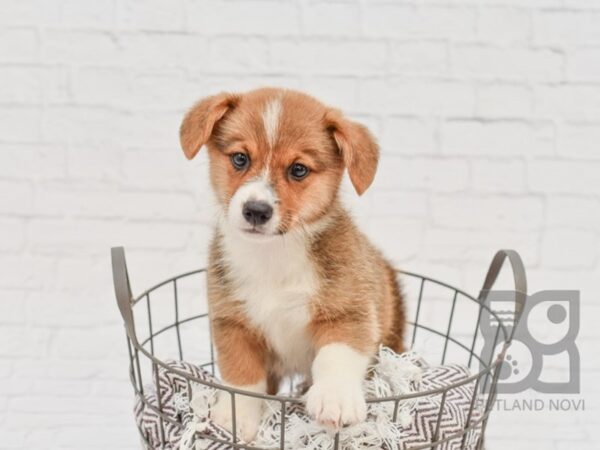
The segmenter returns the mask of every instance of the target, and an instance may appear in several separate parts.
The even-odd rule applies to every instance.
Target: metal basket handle
[[[125,325],[127,335],[135,347],[139,347],[134,324],[132,308],[132,304],[133,298],[128,273],[124,248],[122,247],[112,247],[111,252],[113,279],[115,294],[118,306]]]
[[[509,338],[508,343],[512,341],[514,334],[523,312],[527,298],[527,282],[525,269],[521,257],[516,251],[507,249],[508,250],[499,250],[495,255],[491,262],[484,282],[479,295],[479,302],[485,302],[489,292],[492,288],[498,276],[506,258],[508,258],[512,270],[515,288],[515,315],[512,330]]]

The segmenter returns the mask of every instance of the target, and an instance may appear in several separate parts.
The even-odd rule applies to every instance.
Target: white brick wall
[[[495,412],[489,428],[489,449],[597,449],[597,419],[600,407],[597,296],[600,265],[600,2],[593,0],[352,0],[303,2],[299,0],[151,0],[4,0],[0,6],[0,305],[0,448],[137,448],[127,375],[123,332],[113,296],[108,247],[125,244],[135,291],[173,273],[204,265],[211,210],[204,154],[190,164],[179,150],[177,132],[182,113],[196,98],[222,90],[242,90],[266,84],[304,89],[368,124],[381,141],[383,153],[380,172],[371,190],[361,200],[346,196],[361,224],[400,266],[444,279],[475,293],[494,250],[512,246],[521,252],[528,267],[531,292],[557,287],[582,290],[582,328],[579,335],[586,413]]]

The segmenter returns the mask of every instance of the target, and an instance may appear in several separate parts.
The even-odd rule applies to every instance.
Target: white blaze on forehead
[[[268,143],[272,149],[276,142],[277,138],[282,107],[281,96],[271,100],[267,103],[262,115],[263,122]]]

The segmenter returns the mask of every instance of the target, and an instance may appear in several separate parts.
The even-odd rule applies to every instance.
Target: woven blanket
[[[139,430],[150,449],[182,449],[230,450],[231,433],[212,422],[210,411],[216,400],[216,389],[203,384],[190,382],[172,370],[179,371],[206,382],[220,382],[209,373],[196,365],[180,361],[169,361],[166,368],[158,368],[158,384],[146,386],[143,395],[136,398],[134,413]],[[388,450],[402,450],[448,437],[463,430],[470,415],[471,424],[479,419],[481,412],[477,398],[472,404],[474,381],[448,390],[442,407],[442,394],[430,395],[402,401],[395,407],[394,402],[369,403],[367,422],[344,428],[339,432],[339,448],[345,450],[376,448]],[[397,354],[382,346],[368,377],[363,383],[367,398],[392,396],[434,390],[464,380],[470,376],[469,368],[459,365],[428,366],[416,353]],[[286,404],[285,419],[285,448],[290,450],[305,449],[334,449],[334,436],[309,418],[302,402]],[[259,431],[252,446],[264,448],[279,448],[281,432],[281,404],[277,402],[265,402],[266,406]],[[475,449],[480,434],[479,428],[465,434],[465,449]],[[461,449],[463,436],[443,442],[437,448],[441,450]],[[442,415],[438,428],[438,415],[441,409]],[[158,411],[162,411],[164,418],[159,417]]]

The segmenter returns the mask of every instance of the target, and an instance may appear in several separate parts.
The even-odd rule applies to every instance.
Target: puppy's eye
[[[249,164],[250,161],[248,156],[244,153],[239,152],[235,153],[231,156],[231,161],[234,168],[238,170],[242,170],[246,168]]]
[[[310,172],[309,168],[302,164],[298,163],[295,163],[291,165],[289,169],[289,173],[291,177],[292,178],[296,180],[301,180],[306,177],[309,173]]]

